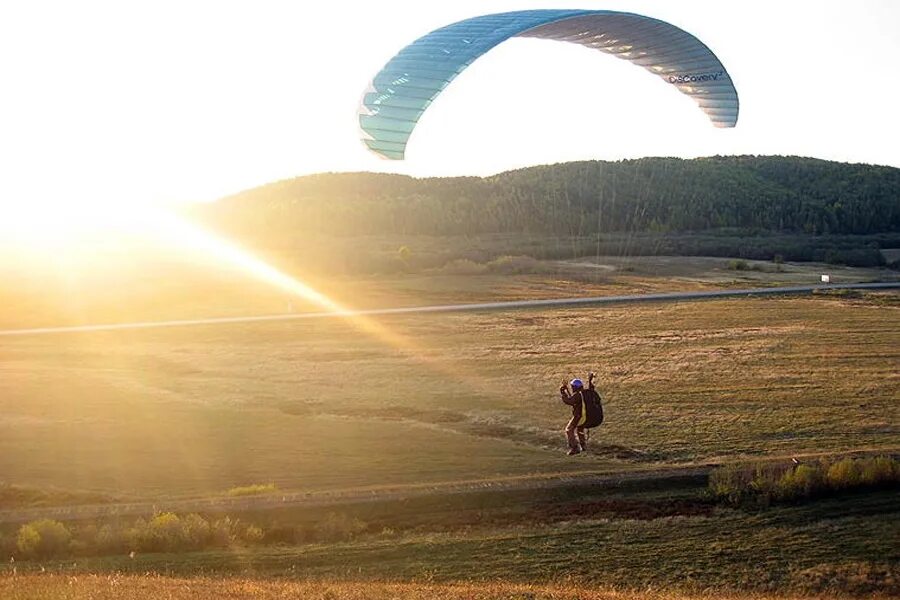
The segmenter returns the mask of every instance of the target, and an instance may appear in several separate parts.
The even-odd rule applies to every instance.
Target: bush
[[[452,275],[481,275],[488,271],[488,267],[484,264],[478,263],[468,259],[458,259],[447,262],[438,272],[441,274]]]
[[[153,517],[148,525],[150,536],[157,548],[164,551],[172,551],[182,549],[184,540],[184,531],[181,520],[176,514],[168,512],[159,514]]]
[[[784,473],[778,481],[774,489],[774,498],[781,500],[792,500],[809,498],[822,490],[824,481],[821,470],[815,467],[807,465],[800,465],[795,468]]]
[[[211,537],[211,528],[208,522],[202,516],[192,513],[184,518],[182,522],[182,532],[184,545],[187,549],[196,550],[205,548],[208,544]]]
[[[208,544],[210,537],[209,525],[203,518],[195,514],[182,518],[172,512],[156,514],[148,523],[139,517],[127,534],[128,548],[135,551],[150,552],[167,552],[200,549]],[[114,534],[110,532],[103,532],[103,537]]]
[[[342,513],[329,513],[324,519],[315,526],[315,533],[319,541],[329,542],[338,541],[346,541],[351,540],[364,531],[367,527],[366,523],[355,517],[349,517]]]
[[[101,524],[87,522],[71,529],[56,521],[36,521],[21,527],[15,536],[5,537],[0,533],[0,556],[17,554],[28,559],[75,555],[84,556],[116,554],[130,552],[182,552],[231,547],[238,543],[252,545],[264,542],[282,541],[293,543],[299,541],[294,529],[269,531],[253,524],[246,524],[227,516],[212,522],[195,513],[182,516],[169,512],[155,514],[149,521],[139,517],[129,524],[118,520]],[[334,517],[325,521],[321,528],[321,537],[348,539],[360,530],[360,521],[343,517]]]
[[[749,270],[749,264],[745,260],[733,259],[728,262],[727,267],[729,270],[744,271]]]
[[[826,483],[832,489],[839,490],[852,488],[860,484],[860,476],[859,463],[850,458],[846,458],[829,466],[826,472]]]
[[[264,538],[264,533],[262,529],[255,525],[247,525],[241,533],[240,538],[243,542],[250,544],[259,544]]]
[[[84,556],[89,555],[93,552],[97,545],[96,539],[99,532],[97,525],[95,523],[85,522],[71,528],[72,538],[69,545],[70,553],[79,556]]]
[[[503,256],[491,261],[487,264],[487,268],[492,272],[503,274],[516,274],[537,273],[542,271],[541,264],[538,260],[530,256],[521,255],[519,256]]]
[[[210,544],[215,547],[226,548],[233,545],[237,538],[235,532],[237,521],[226,516],[212,523],[210,529]]]
[[[714,497],[725,500],[732,504],[740,504],[745,494],[752,476],[746,468],[742,468],[735,465],[725,465],[712,471],[709,476],[708,485],[710,491]]]
[[[881,486],[890,484],[900,482],[900,462],[891,458],[882,456],[862,461],[860,480],[861,484],[867,486]]]
[[[36,528],[31,525],[25,525],[20,528],[17,537],[17,548],[21,555],[28,558],[38,556],[41,545],[42,539]]]
[[[54,520],[43,519],[28,523],[20,528],[17,537],[17,548],[21,555],[27,558],[45,558],[58,556],[68,552],[71,539],[71,532],[64,524]]]
[[[277,492],[277,486],[273,483],[269,483],[267,484],[250,484],[252,485],[234,487],[228,490],[227,495],[231,497],[266,494]]]
[[[710,475],[708,485],[711,495],[723,502],[734,505],[749,504],[763,507],[773,502],[796,502],[827,494],[848,490],[871,488],[885,488],[900,485],[900,461],[890,457],[881,456],[870,458],[846,458],[833,463],[827,461],[793,466],[777,465],[738,466],[726,465],[714,470]]]
[[[105,524],[98,529],[95,541],[95,550],[102,554],[111,554],[122,553],[129,550],[129,533],[117,525]]]
[[[125,537],[127,541],[127,548],[132,551],[144,550],[145,542],[149,535],[147,522],[143,518],[138,517],[126,532]]]

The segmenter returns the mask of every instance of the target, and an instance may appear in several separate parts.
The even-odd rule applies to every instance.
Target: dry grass
[[[683,600],[716,598],[722,600],[762,600],[769,598],[787,600],[793,596],[740,593],[715,593],[686,595],[655,590],[620,591],[564,586],[544,586],[498,583],[473,583],[455,584],[352,582],[303,582],[243,579],[175,578],[156,576],[89,575],[70,576],[41,575],[37,576],[0,576],[0,596],[7,600],[144,600],[151,598],[171,600],[282,600],[301,598],[305,600]],[[821,599],[838,597],[817,595]]]
[[[900,373],[900,334],[894,297],[871,294],[853,297],[757,299],[593,309],[396,317],[380,321],[382,326],[416,344],[402,349],[368,336],[342,321],[297,322],[4,339],[0,372],[0,471],[9,483],[149,496],[216,493],[254,481],[273,482],[280,490],[323,489],[435,482],[580,470],[627,469],[714,459],[900,446]],[[595,453],[571,461],[561,454],[565,410],[556,397],[558,381],[590,369],[598,370],[608,418],[595,437]]]

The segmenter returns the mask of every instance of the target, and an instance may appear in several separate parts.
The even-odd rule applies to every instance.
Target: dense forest
[[[228,229],[268,236],[291,232],[328,232],[332,235],[471,235],[489,233],[521,233],[567,235],[588,235],[600,232],[692,232],[723,228],[809,234],[870,234],[900,231],[900,168],[838,163],[808,158],[739,156],[694,159],[652,158],[614,162],[591,161],[532,167],[483,178],[470,177],[417,179],[405,176],[366,173],[320,174],[276,182],[226,198],[207,208],[206,217]]]
[[[614,162],[590,161],[531,167],[487,177],[417,178],[400,175],[365,173],[319,174],[276,182],[231,196],[199,208],[196,216],[216,229],[282,254],[308,253],[312,238],[330,237],[332,246],[351,243],[338,241],[365,236],[404,240],[416,236],[467,238],[498,236],[518,238],[568,240],[572,243],[534,244],[522,252],[537,257],[564,257],[606,253],[738,256],[747,258],[825,261],[860,266],[874,266],[885,262],[878,248],[900,247],[900,168],[839,163],[809,158],[738,156],[694,159],[652,158]],[[504,242],[510,253],[519,251],[520,243]]]

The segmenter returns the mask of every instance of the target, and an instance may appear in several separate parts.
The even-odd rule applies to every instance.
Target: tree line
[[[731,156],[693,159],[651,158],[613,162],[591,161],[531,167],[487,177],[414,178],[400,175],[364,173],[334,173],[313,175],[276,182],[231,196],[194,210],[201,220],[242,237],[286,242],[304,233],[338,236],[375,235],[469,235],[515,233],[568,236],[586,236],[615,232],[664,234],[728,229],[818,235],[869,235],[900,231],[900,168],[840,163],[808,158],[768,156]]]

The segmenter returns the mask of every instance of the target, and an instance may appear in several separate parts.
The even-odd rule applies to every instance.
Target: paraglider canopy
[[[692,35],[666,22],[637,14],[600,10],[528,10],[480,16],[461,21],[433,31],[404,48],[377,74],[364,94],[359,111],[359,122],[364,143],[376,154],[389,159],[403,159],[407,142],[418,120],[431,103],[453,79],[480,56],[511,37],[532,37],[576,43],[608,53],[642,67],[692,98],[716,127],[735,127],[739,105],[736,91],[725,68],[709,48]]]

